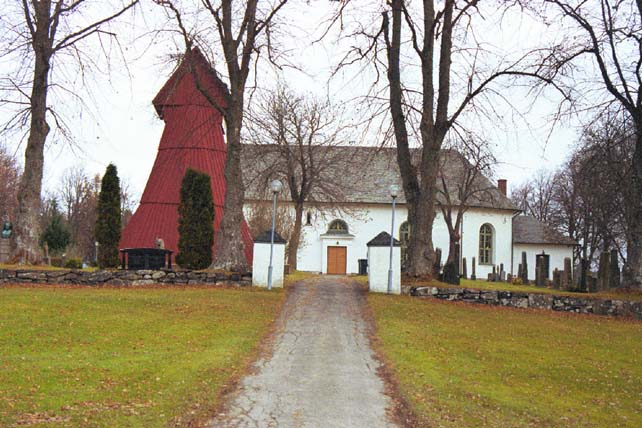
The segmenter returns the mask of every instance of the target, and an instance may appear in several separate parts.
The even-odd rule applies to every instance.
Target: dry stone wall
[[[224,273],[214,272],[188,271],[142,270],[135,271],[121,270],[104,270],[91,272],[78,270],[0,270],[0,283],[34,283],[72,285],[96,285],[131,286],[157,284],[177,284],[188,285],[211,284],[231,286],[251,286],[251,274]]]
[[[434,298],[452,301],[458,301],[491,305],[521,308],[532,308],[566,312],[615,316],[632,317],[642,321],[642,302],[610,299],[599,299],[536,293],[521,293],[517,292],[460,288],[428,287],[412,287],[409,291],[411,296]]]

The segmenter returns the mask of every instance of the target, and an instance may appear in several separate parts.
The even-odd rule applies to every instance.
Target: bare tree
[[[17,188],[21,173],[20,167],[15,157],[10,154],[3,145],[0,145],[0,221],[6,216],[10,218],[14,211],[17,204]]]
[[[345,190],[344,180],[337,176],[337,163],[346,161],[349,156],[348,151],[337,146],[350,144],[346,132],[347,128],[341,119],[341,109],[312,97],[297,95],[286,87],[281,86],[260,101],[255,103],[249,118],[248,139],[255,144],[263,145],[262,152],[272,156],[256,163],[264,167],[257,167],[254,174],[254,180],[263,181],[262,188],[267,188],[268,181],[277,178],[284,180],[295,211],[293,228],[289,237],[288,250],[288,261],[293,270],[297,268],[297,255],[303,222],[304,205],[332,204],[341,198]]]
[[[93,260],[95,236],[96,212],[98,196],[100,189],[100,181],[90,179],[81,167],[71,167],[63,173],[58,193],[58,199],[60,200],[71,235],[71,240],[73,247],[72,251],[78,258]]]
[[[630,201],[626,207],[625,219],[626,223],[627,259],[623,269],[623,285],[642,289],[642,32],[642,2],[638,0],[592,0],[578,1],[544,0],[545,4],[551,7],[561,15],[560,21],[567,33],[571,33],[573,37],[567,37],[551,50],[550,66],[561,70],[566,65],[567,72],[559,73],[556,77],[558,81],[569,80],[583,93],[587,105],[601,111],[615,107],[625,112],[630,118],[634,130],[635,142],[634,149],[628,159],[632,174],[625,185],[630,195]],[[584,80],[581,73],[571,72],[586,58],[591,59],[597,70],[597,77],[586,71]],[[596,91],[595,76],[601,82],[601,91]]]
[[[497,162],[486,142],[469,134],[447,144],[447,150],[442,150],[438,177],[437,194],[437,204],[445,220],[449,234],[449,251],[446,263],[459,264],[457,248],[461,238],[460,233],[463,216],[474,200],[488,198],[492,198],[495,187],[486,178],[492,175],[492,168]]]
[[[491,85],[501,78],[506,78],[503,83],[513,83],[520,78],[532,78],[537,80],[539,89],[531,88],[536,93],[550,83],[563,93],[563,89],[553,83],[554,70],[540,68],[542,58],[536,50],[514,56],[502,54],[492,55],[478,42],[473,23],[483,18],[478,9],[479,0],[424,0],[417,2],[406,0],[390,0],[382,10],[381,23],[374,32],[359,23],[351,36],[366,39],[366,46],[356,46],[342,62],[342,66],[368,58],[375,67],[377,79],[381,68],[385,69],[387,84],[387,100],[397,151],[397,158],[408,208],[408,221],[412,230],[408,250],[408,274],[412,276],[431,276],[434,260],[432,232],[434,220],[440,153],[447,134],[462,126],[459,122],[465,112],[475,111],[482,116],[498,118],[488,96],[499,91]],[[418,144],[421,154],[417,159],[412,156],[411,144]],[[499,7],[506,8],[507,2],[495,2]],[[491,58],[500,58],[493,64],[489,63]],[[417,73],[406,73],[410,67]],[[379,100],[384,95],[377,92]]]
[[[51,106],[47,97],[53,87],[65,90],[63,82],[51,80],[54,61],[58,58],[57,67],[76,61],[77,68],[73,73],[84,79],[85,74],[94,64],[98,51],[107,52],[109,41],[117,36],[105,27],[112,21],[134,7],[140,0],[103,2],[93,2],[89,0],[16,0],[6,8],[18,13],[15,19],[3,20],[4,42],[2,56],[15,56],[15,52],[19,52],[19,58],[22,62],[16,73],[3,79],[4,87],[9,89],[15,96],[9,99],[2,99],[3,104],[18,105],[21,109],[8,125],[28,126],[27,146],[25,152],[25,169],[20,182],[17,199],[18,203],[15,218],[14,250],[18,251],[21,262],[35,261],[39,258],[38,241],[39,230],[38,217],[41,197],[45,144],[51,128],[51,119],[59,127],[64,127],[64,121]],[[99,46],[90,56],[81,48],[81,44],[90,37],[97,38]],[[67,95],[73,97],[73,92],[68,89]],[[31,77],[24,70],[29,70],[33,73]]]
[[[246,87],[251,70],[263,48],[271,58],[271,39],[273,21],[281,8],[286,4],[288,0],[277,0],[273,2],[254,0],[245,1],[223,0],[200,0],[186,6],[179,2],[171,0],[153,0],[165,8],[176,21],[188,51],[198,44],[206,52],[205,45],[213,45],[222,51],[230,86],[224,90],[225,105],[210,95],[196,78],[197,87],[211,105],[220,111],[225,121],[227,140],[227,150],[225,168],[226,191],[224,205],[224,213],[216,240],[215,259],[211,268],[231,270],[247,270],[247,262],[244,254],[241,227],[243,220],[243,205],[245,192],[241,167],[241,134],[243,125]],[[194,14],[198,15],[199,9],[205,12],[205,19],[194,24],[194,28],[188,27],[187,17]]]
[[[511,198],[514,203],[527,214],[534,217],[540,221],[550,225],[555,215],[556,208],[554,195],[555,189],[554,183],[555,179],[554,174],[543,169],[536,172],[535,176],[514,189],[511,193]]]

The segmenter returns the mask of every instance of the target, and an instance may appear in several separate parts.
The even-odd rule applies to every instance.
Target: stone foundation
[[[445,300],[485,304],[489,305],[522,308],[532,308],[575,313],[630,317],[642,320],[642,301],[585,298],[572,296],[562,296],[550,294],[524,293],[505,291],[466,289],[466,288],[415,287],[409,289],[409,295],[420,297],[435,298]]]
[[[104,270],[92,272],[77,270],[4,270],[0,269],[0,283],[32,283],[74,285],[84,285],[95,286],[99,285],[130,286],[157,284],[202,285],[212,285],[251,286],[251,274],[224,273],[214,272],[186,271],[142,270],[135,271],[121,270]]]

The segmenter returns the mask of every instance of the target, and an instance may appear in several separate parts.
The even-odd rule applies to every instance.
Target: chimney
[[[498,179],[497,186],[499,191],[505,196],[507,196],[507,180],[505,179]]]

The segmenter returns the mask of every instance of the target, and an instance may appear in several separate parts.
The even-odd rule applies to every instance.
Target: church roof
[[[512,224],[513,229],[512,238],[513,243],[524,244],[543,244],[566,245],[578,245],[575,241],[569,237],[559,232],[552,227],[538,220],[534,217],[525,215],[521,215],[514,218]]]
[[[406,202],[396,157],[396,149],[392,148],[357,146],[335,146],[333,147],[317,147],[319,163],[326,164],[319,173],[324,187],[313,192],[309,202],[352,203],[390,203],[389,187],[395,183],[401,188],[397,201],[402,204]],[[262,200],[269,199],[268,183],[276,176],[282,179],[286,176],[278,160],[282,158],[276,145],[255,145],[245,144],[243,148],[242,160],[246,190],[246,200]],[[474,182],[474,187],[480,190],[470,197],[467,203],[469,207],[491,208],[518,211],[517,207],[492,184],[488,178],[478,175]],[[459,203],[456,190],[464,175],[466,162],[457,151],[443,150],[442,157],[448,191],[455,206]],[[437,194],[438,202],[446,203],[443,195]],[[283,194],[289,197],[289,193],[285,190]]]

